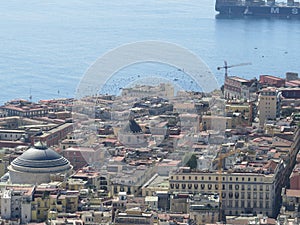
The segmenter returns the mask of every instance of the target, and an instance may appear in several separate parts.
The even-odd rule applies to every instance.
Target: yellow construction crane
[[[234,67],[243,66],[249,65],[253,64],[249,62],[247,63],[242,63],[233,65],[229,65],[228,66],[227,61],[224,61],[224,66],[217,67],[218,70],[225,69],[225,79],[228,75],[228,69]]]
[[[222,149],[221,148],[217,159],[213,160],[216,162],[217,160],[218,170],[218,179],[219,201],[220,203],[219,218],[221,222],[223,216],[222,209],[223,211],[222,200],[222,193],[223,187],[222,189],[223,174],[223,170],[222,166],[223,164],[223,160],[228,157],[241,152],[241,149],[236,149],[226,153],[221,153]]]

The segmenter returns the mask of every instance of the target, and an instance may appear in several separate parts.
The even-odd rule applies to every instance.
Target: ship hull
[[[238,5],[234,5],[218,4],[218,0],[217,0],[215,8],[221,15],[243,16],[266,16],[277,17],[296,18],[300,18],[300,7],[294,7],[284,6],[282,7],[274,5],[275,6],[269,6],[265,5],[261,6],[254,6]]]

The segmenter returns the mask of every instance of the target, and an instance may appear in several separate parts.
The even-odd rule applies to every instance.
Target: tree
[[[190,167],[192,169],[196,169],[197,167],[197,158],[195,154],[193,154],[190,158],[186,164],[186,166]]]

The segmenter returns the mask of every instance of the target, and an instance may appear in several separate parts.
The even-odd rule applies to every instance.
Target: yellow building
[[[48,212],[50,208],[50,196],[52,196],[56,193],[57,189],[47,188],[43,189],[37,189],[35,193],[34,194],[34,199],[31,204],[32,204],[32,212],[31,210],[32,216],[32,221],[38,222],[46,220],[48,216]],[[51,205],[51,209],[53,206],[54,205]],[[51,203],[53,201],[52,199]]]
[[[79,179],[69,178],[66,183],[68,191],[69,190],[75,190],[80,191],[81,189],[85,189],[87,184],[87,181],[82,180],[84,179]]]
[[[226,105],[225,106],[225,111],[226,115],[230,116],[234,116],[235,114],[239,114],[243,119],[244,120],[242,121],[247,123],[247,125],[251,125],[252,119],[252,104],[248,102],[241,102],[231,101],[227,101]]]
[[[280,104],[279,106],[278,92],[275,88],[271,87],[267,88],[265,88],[260,91],[258,98],[258,112],[259,122],[260,126],[263,126],[268,119],[274,120],[275,119],[279,116]]]
[[[76,212],[78,208],[79,192],[77,191],[61,191],[54,187],[44,186],[37,186],[34,196],[34,199],[31,203],[32,207],[31,215],[32,213],[32,221],[36,222],[48,220],[46,219],[50,218],[55,218],[57,213],[65,212],[68,213],[72,213]]]

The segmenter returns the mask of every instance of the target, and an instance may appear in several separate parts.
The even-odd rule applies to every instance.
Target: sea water
[[[132,0],[128,1],[120,0],[47,0],[43,1],[35,0],[12,0],[1,2],[0,13],[0,104],[12,99],[20,98],[36,100],[66,97],[74,97],[78,85],[88,68],[100,57],[110,50],[122,45],[139,41],[154,40],[174,43],[187,49],[196,54],[210,69],[216,77],[220,85],[224,82],[224,70],[217,70],[218,66],[223,66],[225,59],[229,65],[249,62],[252,65],[236,67],[229,69],[229,75],[235,75],[249,79],[264,74],[268,74],[283,77],[287,71],[300,72],[299,60],[300,34],[300,20],[265,18],[237,18],[217,19],[213,0]],[[176,77],[176,82],[180,83],[184,88],[193,90],[197,89],[175,68],[161,65],[145,63],[127,68],[116,73],[110,80],[121,89],[133,82],[132,77],[137,74],[139,78],[150,75]]]

